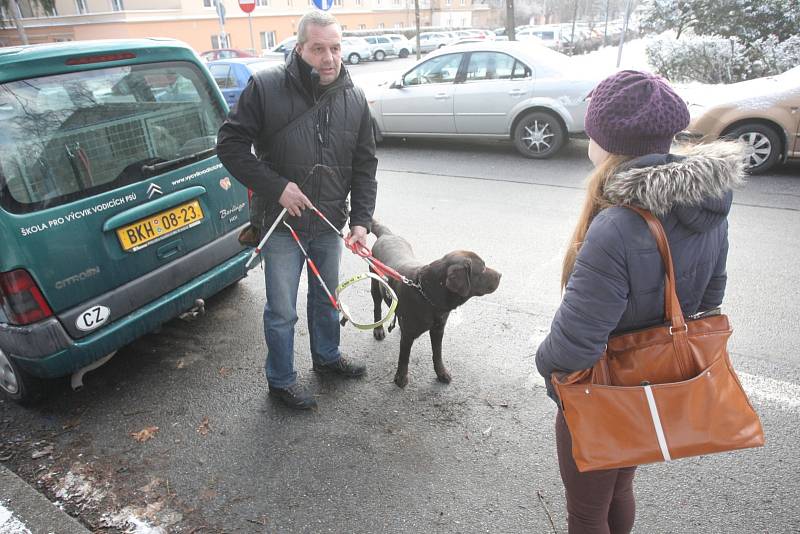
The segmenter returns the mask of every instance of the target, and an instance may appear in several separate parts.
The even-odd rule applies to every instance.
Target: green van
[[[142,39],[60,43],[0,49],[0,332],[0,390],[20,403],[37,399],[45,379],[72,375],[74,388],[80,386],[83,373],[110,358],[116,350],[174,318],[203,306],[203,300],[245,277],[248,252],[236,237],[249,218],[248,191],[231,177],[215,155],[216,134],[227,113],[226,103],[200,58],[184,44],[170,39]]]

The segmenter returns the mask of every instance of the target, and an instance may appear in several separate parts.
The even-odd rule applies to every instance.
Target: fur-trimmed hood
[[[739,142],[718,141],[714,143],[683,147],[674,154],[654,154],[634,159],[622,165],[616,174],[609,178],[604,187],[604,197],[614,205],[633,204],[644,208],[659,216],[663,216],[676,208],[683,223],[691,223],[698,215],[697,211],[709,211],[726,217],[732,200],[732,190],[744,183],[744,168],[743,147]]]

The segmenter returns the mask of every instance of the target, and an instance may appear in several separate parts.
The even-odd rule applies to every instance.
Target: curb
[[[26,528],[32,534],[90,534],[89,530],[72,517],[51,502],[44,496],[15,474],[0,464],[0,533],[9,532],[27,532],[21,528]],[[5,512],[10,512],[9,518]]]

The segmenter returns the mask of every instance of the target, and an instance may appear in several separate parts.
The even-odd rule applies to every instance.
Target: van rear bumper
[[[134,341],[191,308],[197,299],[207,299],[247,275],[245,264],[252,250],[246,249],[238,252],[232,257],[186,283],[146,304],[94,333],[77,340],[70,337],[60,322],[55,317],[30,326],[22,327],[0,324],[0,342],[9,356],[13,357],[22,369],[36,376],[52,378],[67,375]],[[182,260],[177,260],[174,264],[180,264]]]

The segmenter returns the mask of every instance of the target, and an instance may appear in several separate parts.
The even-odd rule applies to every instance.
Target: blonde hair
[[[565,289],[574,267],[578,253],[584,241],[590,225],[595,216],[602,210],[612,205],[603,195],[606,182],[615,174],[619,166],[633,157],[630,156],[610,154],[608,158],[593,171],[586,179],[586,195],[577,224],[574,230],[562,264],[561,289]]]

